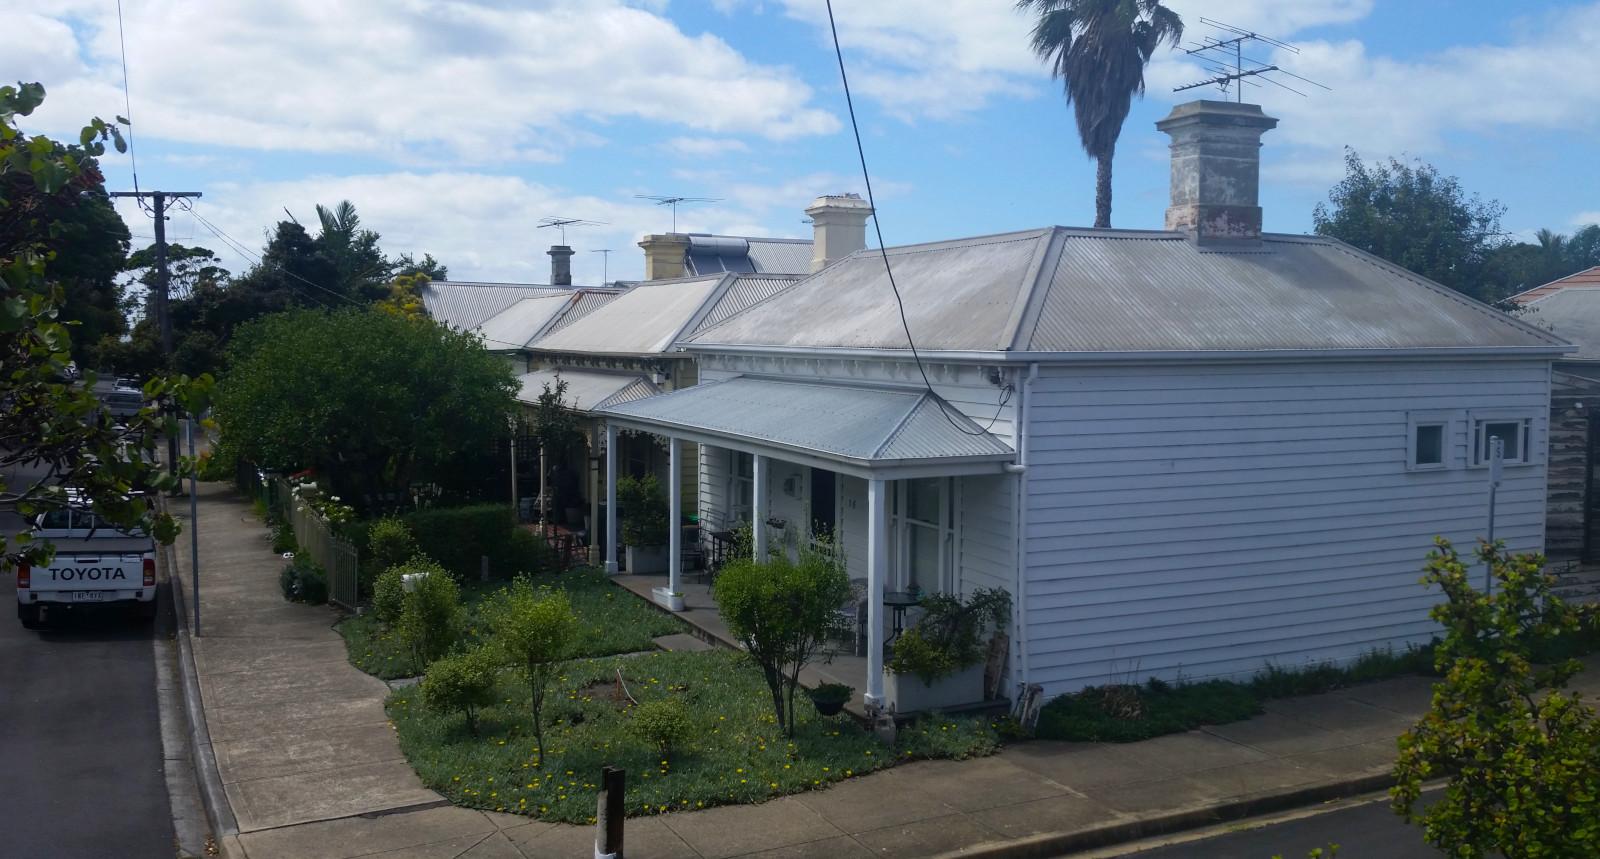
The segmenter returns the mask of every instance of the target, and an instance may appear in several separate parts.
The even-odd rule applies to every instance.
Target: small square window
[[[1475,433],[1475,459],[1478,464],[1487,464],[1491,461],[1493,441],[1498,440],[1503,444],[1503,462],[1510,464],[1530,463],[1531,420],[1524,419],[1481,419],[1476,422]]]
[[[1415,427],[1415,433],[1412,465],[1420,467],[1436,467],[1444,465],[1444,426],[1440,424],[1420,424]]]

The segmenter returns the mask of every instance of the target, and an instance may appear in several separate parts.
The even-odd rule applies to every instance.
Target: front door
[[[835,473],[824,469],[812,468],[810,476],[810,505],[811,533],[816,536],[832,536],[836,530],[836,506]]]

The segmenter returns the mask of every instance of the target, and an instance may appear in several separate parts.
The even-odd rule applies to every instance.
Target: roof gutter
[[[1437,347],[1346,349],[1197,350],[1095,351],[918,350],[925,359],[963,363],[1078,364],[1168,363],[1216,362],[1221,363],[1278,362],[1287,360],[1348,361],[1401,358],[1425,360],[1448,360],[1506,358],[1551,360],[1579,350],[1574,344],[1513,347]],[[783,357],[904,360],[913,356],[907,349],[774,346],[687,343],[680,348],[693,353],[779,356]]]

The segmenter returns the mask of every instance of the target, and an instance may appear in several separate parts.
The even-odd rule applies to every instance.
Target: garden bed
[[[571,823],[592,823],[601,766],[620,766],[628,772],[626,814],[636,816],[733,804],[747,804],[808,790],[910,760],[926,758],[962,758],[989,754],[999,746],[994,725],[982,717],[930,717],[901,730],[899,744],[888,748],[847,717],[821,717],[807,701],[797,701],[797,731],[792,741],[778,734],[768,692],[758,672],[738,653],[719,650],[577,660],[564,665],[545,703],[547,761],[540,767],[535,749],[527,688],[511,671],[501,675],[496,704],[478,713],[480,736],[471,736],[461,715],[424,709],[418,689],[399,689],[388,700],[388,711],[406,755],[424,783],[460,805]],[[630,729],[631,703],[616,683],[619,668],[632,698],[642,703],[668,698],[683,702],[691,723],[686,739],[669,760]]]
[[[687,630],[682,622],[651,607],[608,580],[597,569],[581,569],[532,578],[533,584],[560,588],[568,594],[581,628],[576,657],[593,657],[652,650],[654,638]],[[385,681],[419,674],[398,634],[385,628],[370,612],[345,620],[336,627],[344,638],[351,664]],[[461,598],[467,615],[462,645],[476,644],[484,631],[478,619],[478,608],[483,600],[506,586],[507,582],[473,583],[462,586]]]

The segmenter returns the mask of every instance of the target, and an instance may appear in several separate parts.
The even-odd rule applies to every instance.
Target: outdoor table
[[[708,570],[716,570],[726,563],[730,554],[735,541],[735,533],[730,530],[708,530],[704,532],[709,539],[710,545],[710,554],[708,565]]]
[[[883,605],[892,611],[892,632],[884,643],[891,643],[896,640],[903,631],[906,610],[920,603],[920,596],[905,592],[899,592],[885,591],[883,595]]]

